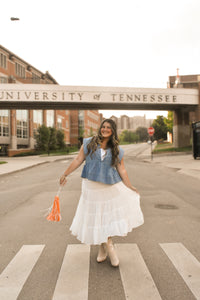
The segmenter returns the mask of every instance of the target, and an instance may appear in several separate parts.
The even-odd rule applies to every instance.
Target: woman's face
[[[110,123],[106,122],[104,122],[101,128],[101,134],[103,138],[108,138],[112,135],[112,131]]]

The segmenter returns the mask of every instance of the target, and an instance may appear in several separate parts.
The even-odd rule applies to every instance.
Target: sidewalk
[[[77,153],[78,152],[73,152],[75,153],[67,155],[51,156],[34,156],[14,157],[0,157],[0,162],[2,161],[4,161],[8,162],[4,164],[0,164],[0,176],[3,175],[16,172],[20,170],[26,169],[34,166],[50,162],[63,160],[67,160],[74,157]]]
[[[157,154],[153,154],[153,158],[151,161],[151,151],[152,150],[148,149],[140,155],[139,158],[146,162],[148,162],[152,164],[159,164],[165,166],[169,168],[177,169],[177,173],[188,175],[200,180],[200,158],[194,159],[192,153],[185,153],[177,152],[173,153]]]

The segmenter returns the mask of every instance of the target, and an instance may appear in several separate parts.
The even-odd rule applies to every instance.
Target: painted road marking
[[[162,300],[151,275],[143,259],[139,249],[136,244],[116,244],[116,247],[120,262],[120,268],[119,266],[122,281],[124,288],[126,299],[137,300],[146,300],[144,299],[153,300]]]
[[[196,298],[196,299],[200,299],[200,263],[184,246],[180,243],[163,243],[159,245],[161,246],[161,247],[169,258],[187,285]]]
[[[88,300],[88,285],[89,273],[90,251],[90,246],[86,245],[75,244],[73,245],[68,245],[60,272],[57,282],[53,298],[53,300]]]
[[[53,300],[88,300],[88,286],[90,263],[90,246],[82,244],[72,244],[67,246],[54,292]],[[116,246],[120,261],[119,269],[125,294],[127,300],[160,300],[162,299],[139,249],[136,244],[116,244]],[[33,268],[37,262],[45,246],[46,245],[24,245],[0,275],[0,300],[16,300]],[[160,245],[164,252],[171,261],[179,274],[180,274],[190,290],[194,295],[196,299],[200,299],[200,262],[180,243],[162,243]]]
[[[45,246],[43,245],[23,245],[19,252],[16,255],[1,274],[0,277],[0,300],[16,300],[22,288],[37,261],[43,250]]]

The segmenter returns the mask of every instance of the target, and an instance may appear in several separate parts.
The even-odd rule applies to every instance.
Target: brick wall
[[[87,137],[93,135],[97,133],[100,126],[101,121],[100,119],[100,115],[98,111],[96,110],[88,110],[90,111],[85,111],[84,120],[84,136]]]

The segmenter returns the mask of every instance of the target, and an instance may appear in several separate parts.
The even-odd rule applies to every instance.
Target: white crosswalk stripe
[[[160,244],[160,245],[171,261],[190,289],[196,298],[196,299],[200,299],[200,263],[184,246],[180,243],[162,243],[164,244]]]
[[[72,244],[67,246],[56,284],[52,300],[88,300],[88,286],[90,263],[90,246],[81,244]],[[162,299],[139,249],[137,244],[116,244],[116,248],[119,256],[120,262],[119,269],[126,299],[137,300],[160,300]],[[19,251],[0,275],[0,300],[16,300],[23,287],[39,258],[45,246],[46,245],[24,245]],[[160,246],[183,279],[196,299],[200,299],[200,262],[180,243],[161,243]]]
[[[119,257],[120,263],[120,269],[121,277],[124,288],[126,299],[137,300],[146,300],[144,299],[153,300],[161,300],[161,298],[150,273],[144,261],[137,245],[135,244],[116,244],[117,252]]]
[[[76,245],[68,245],[63,262],[58,279],[53,298],[53,300],[88,300],[88,286],[89,270],[90,248],[88,245],[82,245],[78,244]]]
[[[32,270],[42,252],[44,248],[44,245],[24,245],[9,264],[4,271],[0,274],[0,300],[16,300],[24,284]]]

